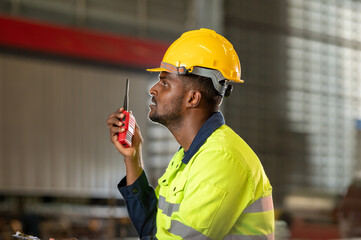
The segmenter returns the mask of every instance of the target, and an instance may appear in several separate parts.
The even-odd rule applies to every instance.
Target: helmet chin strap
[[[229,84],[229,80],[228,80],[223,76],[221,72],[217,70],[200,67],[193,67],[193,69],[191,73],[197,75],[211,78],[214,87],[217,91],[222,97],[228,97],[230,94],[232,90],[232,85]]]

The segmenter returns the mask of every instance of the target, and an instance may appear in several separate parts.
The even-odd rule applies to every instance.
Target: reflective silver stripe
[[[243,213],[251,213],[264,212],[268,211],[273,210],[273,204],[272,195],[269,196],[265,197],[264,197],[257,200],[251,204],[251,205],[244,209]]]
[[[159,196],[158,204],[158,208],[162,210],[164,214],[170,217],[171,216],[173,212],[175,212],[179,211],[179,208],[180,204],[176,204],[167,202],[164,196]]]
[[[188,70],[183,66],[178,67],[173,65],[169,63],[163,62],[161,62],[160,68],[164,68],[173,73],[180,75],[186,75],[188,72]]]
[[[266,235],[228,235],[223,239],[226,240],[274,240],[274,233]]]
[[[210,238],[194,229],[178,221],[174,220],[172,220],[170,229],[168,231],[173,234],[181,237],[186,240],[211,240]]]

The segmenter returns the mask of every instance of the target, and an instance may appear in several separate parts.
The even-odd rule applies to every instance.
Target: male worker
[[[126,177],[119,183],[118,187],[126,202],[130,217],[141,239],[274,239],[274,223],[272,195],[272,188],[259,160],[249,146],[225,124],[223,116],[219,110],[223,97],[229,95],[231,89],[230,82],[243,82],[240,78],[241,71],[239,59],[232,45],[223,37],[208,28],[186,32],[169,47],[159,67],[147,71],[160,72],[159,81],[149,90],[153,103],[150,107],[149,118],[154,122],[160,123],[169,129],[181,147],[171,160],[165,173],[159,180],[155,192],[149,185],[142,167],[141,145],[143,141],[138,127],[133,140],[133,147],[124,149],[117,139],[117,133],[124,131],[121,120],[124,116],[121,109],[109,116],[107,123],[110,130],[111,141],[123,156],[126,167]]]

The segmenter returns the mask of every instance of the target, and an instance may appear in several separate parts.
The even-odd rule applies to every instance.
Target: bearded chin
[[[182,120],[183,119],[181,115],[181,114],[174,113],[176,114],[162,115],[160,115],[156,113],[152,114],[149,114],[149,118],[152,122],[160,124],[168,128],[177,128],[181,126]]]
[[[151,121],[155,123],[158,123],[164,125],[165,121],[163,121],[162,116],[161,118],[158,114],[154,113],[156,114],[149,114],[149,116],[148,116]]]
[[[179,128],[181,125],[183,120],[182,109],[182,101],[183,97],[179,97],[178,99],[170,103],[164,104],[162,108],[157,108],[160,106],[158,105],[157,105],[151,109],[148,116],[150,120],[156,123],[158,123],[168,128],[169,129]]]

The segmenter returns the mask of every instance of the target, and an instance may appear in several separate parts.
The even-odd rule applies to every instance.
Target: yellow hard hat
[[[217,82],[224,80],[242,83],[241,76],[241,68],[239,59],[231,43],[225,38],[214,31],[209,29],[201,28],[202,29],[189,31],[184,33],[174,42],[170,45],[165,54],[159,68],[147,69],[147,71],[156,72],[164,71],[176,73],[182,75],[190,73],[212,78],[213,82],[216,80]],[[206,71],[207,69],[216,70],[212,72]]]

